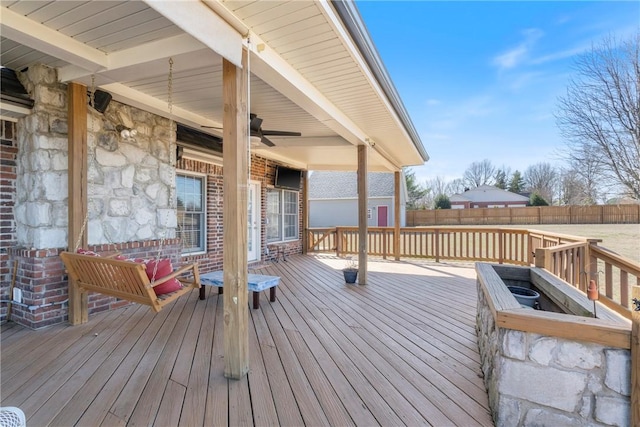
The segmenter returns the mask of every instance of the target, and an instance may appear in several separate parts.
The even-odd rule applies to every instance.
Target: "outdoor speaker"
[[[111,94],[107,92],[97,89],[94,94],[94,104],[93,106],[95,110],[101,113],[105,112],[112,98]],[[91,95],[88,90],[89,102],[91,106]]]

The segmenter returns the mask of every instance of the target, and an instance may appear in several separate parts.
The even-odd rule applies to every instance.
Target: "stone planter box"
[[[490,407],[496,426],[562,425],[567,426],[600,425],[629,426],[631,369],[630,348],[631,323],[600,304],[597,308],[597,317],[593,318],[593,303],[581,292],[542,269],[530,267],[516,267],[477,263],[478,302],[477,329],[484,381],[488,390]],[[546,311],[521,307],[506,285],[532,287],[541,294],[540,306]]]

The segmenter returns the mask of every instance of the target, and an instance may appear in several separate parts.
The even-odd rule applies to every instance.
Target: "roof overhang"
[[[59,81],[82,83],[109,92],[116,100],[168,118],[167,91],[168,58],[173,58],[173,99],[172,118],[182,124],[221,137],[221,129],[202,128],[206,126],[220,127],[222,122],[221,66],[223,58],[237,65],[243,47],[250,52],[248,70],[251,74],[250,110],[263,118],[264,129],[301,131],[302,137],[272,137],[275,147],[258,147],[256,154],[305,169],[355,170],[357,166],[357,145],[370,146],[369,170],[395,171],[407,166],[423,164],[428,156],[352,2],[283,2],[199,1],[173,2],[149,0],[142,2],[34,2],[19,0],[3,2],[0,23],[2,38],[1,64],[17,70],[39,63],[57,68]]]

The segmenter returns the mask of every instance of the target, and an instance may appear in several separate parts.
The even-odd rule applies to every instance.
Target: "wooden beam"
[[[636,426],[640,425],[640,311],[635,310],[635,304],[631,303],[632,313],[632,323],[631,346],[631,404],[631,425]],[[640,286],[632,286],[632,298],[640,300]]]
[[[82,229],[87,213],[87,188],[88,184],[87,175],[87,90],[86,86],[70,82],[68,86],[68,247],[70,251],[76,251],[76,243],[79,239],[79,246],[87,248],[87,231]],[[87,293],[80,291],[76,283],[69,277],[69,323],[74,325],[88,322],[88,306]]]
[[[303,181],[303,189],[302,212],[302,227],[303,229],[302,234],[303,254],[307,254],[308,250],[309,240],[308,230],[309,226],[309,204],[308,189],[309,171],[305,171]]]
[[[394,250],[394,256],[396,261],[400,260],[400,224],[401,220],[400,216],[401,214],[400,203],[401,199],[400,196],[401,188],[401,184],[400,180],[402,175],[400,171],[396,171],[394,174],[394,244],[393,242]]]
[[[368,145],[358,145],[358,152],[357,186],[358,194],[358,223],[359,227],[358,262],[358,283],[361,285],[367,285],[367,264],[368,240],[367,207],[368,203],[367,180]]]
[[[248,108],[247,104],[248,80],[246,62],[248,53],[243,49],[242,59],[243,70],[227,60],[223,60],[223,93],[224,105],[223,126],[224,130],[223,167],[223,247],[224,313],[224,349],[225,377],[239,379],[246,375],[249,368],[248,341],[248,315],[247,254],[248,164],[247,158],[248,146]]]

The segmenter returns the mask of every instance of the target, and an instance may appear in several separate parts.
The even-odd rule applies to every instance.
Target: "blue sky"
[[[449,180],[460,177],[471,163],[487,158],[497,167],[505,166],[522,172],[530,165],[541,162],[560,163],[557,152],[564,146],[554,119],[558,96],[563,95],[573,72],[572,67],[576,57],[606,36],[625,37],[640,29],[640,1],[537,1],[533,2],[515,1],[468,2],[452,1],[361,1],[357,3],[366,26],[431,158],[424,166],[413,168],[420,183],[439,176]]]

